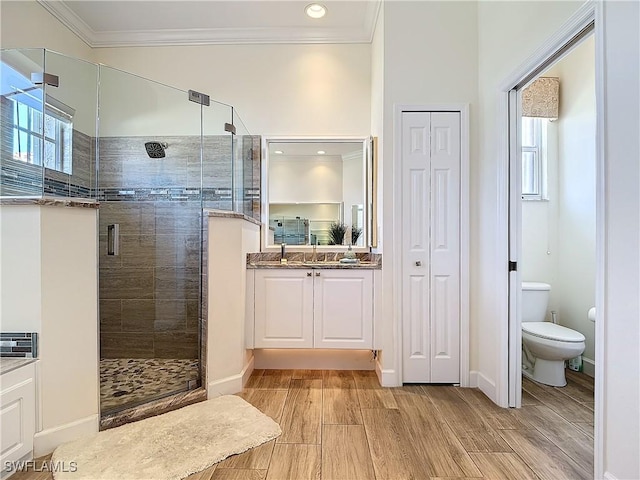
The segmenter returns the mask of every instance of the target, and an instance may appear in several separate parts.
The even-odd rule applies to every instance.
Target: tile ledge
[[[242,213],[226,210],[208,209],[204,209],[204,214],[209,217],[228,218],[235,218],[242,219],[255,224],[261,226],[261,221],[257,220]]]
[[[0,357],[0,375],[10,372],[35,362],[39,359],[35,358],[9,357]]]

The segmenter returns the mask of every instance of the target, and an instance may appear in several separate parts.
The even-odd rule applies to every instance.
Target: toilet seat
[[[580,333],[569,328],[549,322],[522,322],[522,329],[523,332],[533,336],[545,339],[571,343],[579,343],[585,341],[585,337]]]

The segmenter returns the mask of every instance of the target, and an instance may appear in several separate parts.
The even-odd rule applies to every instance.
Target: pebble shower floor
[[[198,359],[168,359],[121,358],[117,359],[100,359],[100,404],[102,412],[118,409],[127,406],[131,406],[173,393],[187,390],[188,381],[197,381],[199,377]]]

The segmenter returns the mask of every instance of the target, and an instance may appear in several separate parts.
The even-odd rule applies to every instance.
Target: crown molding
[[[363,25],[359,28],[325,28],[321,27],[311,28],[296,27],[286,28],[230,28],[120,31],[96,32],[87,24],[61,0],[37,0],[44,8],[88,45],[93,48],[123,47],[225,44],[309,44],[334,43],[338,44],[355,43],[371,43],[381,4],[380,0],[367,2]]]
[[[364,29],[368,34],[368,43],[372,43],[374,38],[376,25],[380,11],[382,7],[382,0],[368,1],[365,13]]]
[[[93,46],[91,40],[95,32],[77,15],[63,1],[45,0],[37,0],[38,3],[83,41],[92,48]]]

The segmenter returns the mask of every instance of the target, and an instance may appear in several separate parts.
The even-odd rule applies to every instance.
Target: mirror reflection
[[[365,140],[285,141],[275,141],[267,140],[268,159],[267,184],[267,245],[341,245],[366,246],[366,181],[367,177]]]

